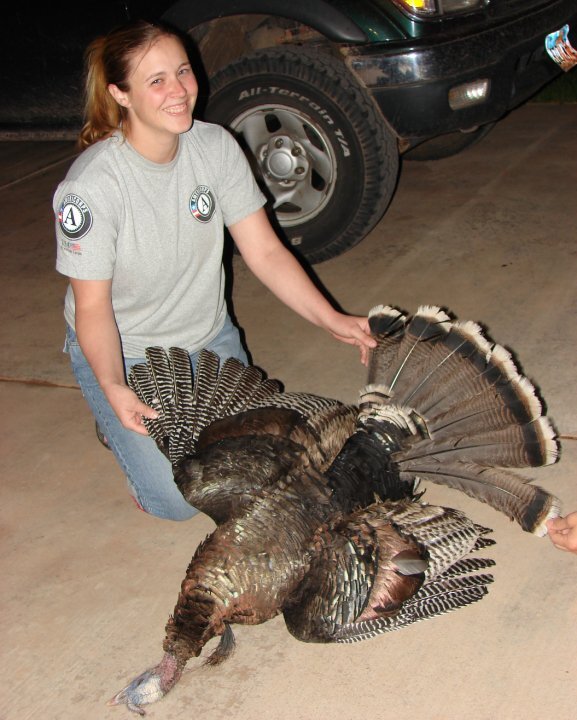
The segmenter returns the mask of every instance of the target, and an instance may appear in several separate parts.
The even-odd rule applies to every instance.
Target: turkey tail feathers
[[[543,537],[546,533],[546,521],[559,515],[561,507],[560,502],[557,498],[539,487],[528,483],[524,478],[505,470],[476,464],[459,462],[453,463],[437,462],[430,460],[417,463],[408,463],[406,471],[402,462],[400,477],[409,481],[415,477],[458,490],[475,499],[482,501],[519,523],[523,530]]]
[[[545,465],[555,461],[557,457],[557,447],[553,430],[546,418],[539,418],[534,421],[521,425],[511,423],[504,427],[494,430],[484,429],[465,434],[460,426],[452,436],[439,438],[435,436],[418,441],[402,453],[404,462],[425,457],[434,457],[445,462],[459,461],[506,467],[533,467]]]
[[[416,477],[457,488],[514,518],[528,531],[543,535],[545,520],[560,513],[559,501],[541,489],[525,485],[524,479],[495,469],[543,466],[557,461],[559,450],[555,430],[543,413],[542,404],[533,385],[520,372],[508,350],[490,341],[477,323],[453,321],[446,312],[436,306],[422,306],[412,318],[388,306],[376,306],[369,314],[369,326],[377,342],[369,364],[368,384],[361,393],[360,421],[391,422],[391,414],[398,414],[397,426],[405,425],[411,436],[394,458],[405,480]]]
[[[393,354],[387,351],[395,346],[403,334],[407,317],[399,311],[388,306],[378,305],[369,314],[369,325],[372,334],[378,341],[377,351],[372,351],[368,371],[368,384],[374,383],[377,377],[383,377],[393,360]]]

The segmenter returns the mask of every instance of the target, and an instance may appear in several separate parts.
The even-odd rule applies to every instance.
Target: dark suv
[[[0,129],[41,125],[75,126],[79,123],[81,51],[91,37],[130,16],[164,20],[190,34],[203,65],[208,101],[199,107],[203,118],[229,126],[243,144],[265,189],[282,233],[293,248],[314,264],[337,255],[360,241],[384,214],[396,187],[400,158],[431,159],[449,156],[471,145],[487,133],[493,124],[575,63],[577,8],[576,0],[289,0],[198,0],[111,2],[97,1],[73,7],[67,4],[59,15],[57,2],[27,18],[15,9],[16,21],[2,47],[14,56],[22,55],[22,45],[34,61],[28,84],[4,83]],[[41,107],[43,92],[48,94],[48,107]],[[4,16],[4,30],[11,27]]]

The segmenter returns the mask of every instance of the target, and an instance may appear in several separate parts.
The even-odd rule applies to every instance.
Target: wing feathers
[[[444,614],[481,600],[488,593],[488,585],[494,580],[491,574],[479,574],[456,579],[442,579],[433,585],[424,586],[410,601],[406,603],[398,614],[392,617],[379,617],[369,621],[363,621],[341,627],[335,635],[334,641],[338,643],[349,643],[369,639],[386,632],[401,629],[415,622],[427,619]]]
[[[254,367],[247,367],[234,358],[226,359],[221,368],[218,356],[206,350],[200,352],[194,380],[188,353],[181,348],[171,348],[168,353],[160,347],[151,347],[146,350],[147,365],[137,365],[132,368],[128,380],[130,386],[142,401],[159,411],[160,417],[156,420],[144,420],[145,426],[159,447],[175,465],[185,457],[195,452],[198,438],[203,429],[215,421],[230,416],[264,402],[280,392],[280,383],[267,379],[261,371]]]
[[[283,609],[288,630],[300,640],[316,642],[345,642],[368,637],[469,604],[485,594],[492,577],[481,572],[494,564],[492,560],[468,557],[482,544],[482,536],[489,531],[474,524],[458,511],[404,500],[394,503],[379,503],[357,512],[318,533],[314,541],[313,559],[309,572],[301,584],[298,592]]]
[[[144,420],[146,427],[162,452],[176,465],[185,457],[195,454],[201,432],[217,421],[239,415],[245,411],[272,408],[287,409],[307,419],[307,432],[315,442],[307,445],[312,460],[322,469],[331,461],[353,431],[357,412],[356,408],[331,399],[304,393],[283,393],[279,382],[265,377],[261,370],[253,366],[246,366],[232,357],[221,364],[217,355],[205,350],[200,352],[194,379],[188,353],[181,348],[171,348],[168,353],[158,346],[146,350],[147,363],[134,366],[129,374],[129,385],[142,401],[159,411],[160,417],[156,420]],[[241,434],[237,427],[235,434]]]

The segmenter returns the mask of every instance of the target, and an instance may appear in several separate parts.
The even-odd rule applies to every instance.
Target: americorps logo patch
[[[208,222],[213,216],[215,209],[215,199],[209,187],[200,184],[194,191],[191,196],[189,203],[191,213],[199,222]]]
[[[89,207],[82,198],[75,194],[69,194],[64,197],[61,205],[58,216],[60,227],[64,235],[71,240],[77,240],[85,236],[92,226],[92,213]]]

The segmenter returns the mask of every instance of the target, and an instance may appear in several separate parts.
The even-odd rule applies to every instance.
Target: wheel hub
[[[271,179],[284,184],[291,184],[305,179],[308,173],[310,165],[305,149],[299,142],[294,140],[289,135],[274,135],[269,140],[260,150],[260,162],[265,172]]]

